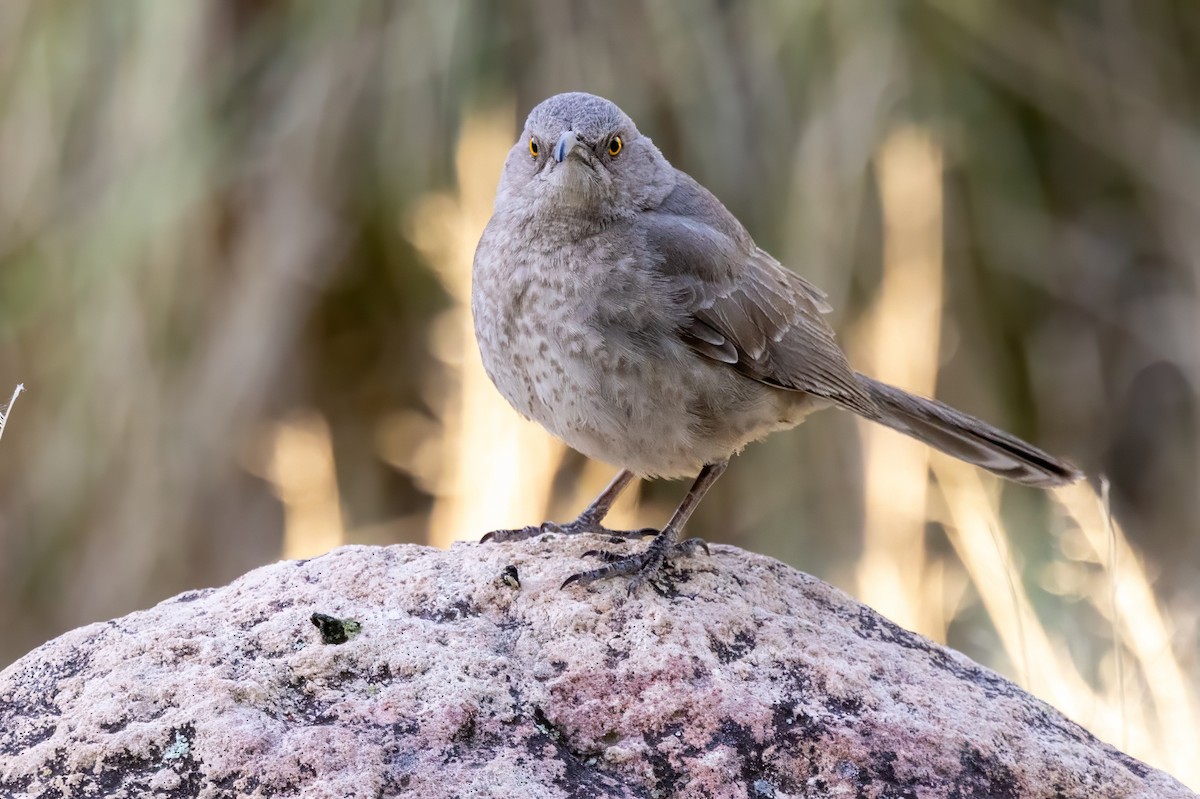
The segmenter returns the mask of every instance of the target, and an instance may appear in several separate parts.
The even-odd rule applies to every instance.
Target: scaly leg
[[[634,478],[634,474],[628,470],[621,470],[601,493],[574,521],[564,524],[549,522],[517,529],[498,530],[487,533],[482,539],[483,542],[492,541],[501,542],[525,540],[547,532],[567,534],[595,533],[625,538],[634,539],[657,534],[656,530],[652,528],[628,531],[613,530],[603,527],[601,523],[620,494]]]
[[[655,576],[663,567],[668,557],[677,553],[690,554],[698,548],[708,549],[701,539],[695,538],[679,541],[683,527],[705,494],[725,470],[728,464],[728,459],[703,467],[690,490],[678,507],[667,524],[643,552],[625,556],[616,556],[611,553],[599,552],[593,553],[609,561],[599,568],[573,575],[564,582],[562,588],[574,584],[586,585],[601,579],[622,576],[630,576],[628,591],[632,593],[645,582]]]

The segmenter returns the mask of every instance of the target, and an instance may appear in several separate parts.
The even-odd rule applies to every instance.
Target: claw
[[[481,539],[481,543],[494,542],[505,542],[520,541],[535,537],[548,531],[544,529],[545,525],[538,526],[527,526],[523,528],[515,529],[503,529],[491,531],[485,534]]]
[[[617,562],[627,556],[622,554],[605,550],[590,550],[583,553],[581,557],[594,557],[609,563]]]
[[[602,579],[625,576],[630,578],[626,591],[631,595],[643,585],[649,583],[659,595],[668,596],[668,590],[657,583],[655,578],[665,578],[663,572],[668,563],[668,555],[689,555],[699,549],[709,552],[703,539],[693,538],[677,544],[670,544],[668,538],[656,538],[645,551],[627,555],[601,550],[590,550],[584,553],[583,557],[595,557],[605,561],[605,566],[571,575],[560,587],[565,588],[573,584],[586,585]]]
[[[575,583],[580,581],[584,577],[584,573],[579,573],[569,576],[560,586],[560,591]]]

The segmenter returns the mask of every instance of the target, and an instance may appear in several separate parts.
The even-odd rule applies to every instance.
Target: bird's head
[[[641,135],[631,119],[612,102],[587,93],[566,93],[551,97],[532,109],[520,136],[508,155],[497,194],[496,207],[554,220],[583,218],[598,222],[611,221],[657,205],[674,187],[674,171],[649,138]]]

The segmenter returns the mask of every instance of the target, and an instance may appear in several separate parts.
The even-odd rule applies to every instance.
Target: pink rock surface
[[[629,598],[621,581],[559,591],[564,577],[595,562],[580,558],[598,539],[546,537],[521,543],[456,546],[448,552],[414,546],[346,547],[307,562],[285,562],[258,569],[224,588],[186,593],[145,611],[74,631],[46,644],[0,673],[0,797],[225,797],[748,797],[1154,797],[1194,796],[1179,783],[1106,745],[1004,679],[955,653],[899,628],[834,588],[770,559],[727,547],[682,563],[667,597],[647,588]],[[361,633],[342,644],[325,644],[309,617],[315,612],[361,621]],[[518,570],[520,587],[501,577],[509,564]]]

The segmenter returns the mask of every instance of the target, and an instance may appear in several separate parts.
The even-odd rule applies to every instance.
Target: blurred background
[[[615,472],[570,452],[509,410],[481,374],[467,304],[471,256],[488,215],[502,160],[532,105],[559,90],[589,90],[616,100],[669,157],[719,196],[771,253],[831,293],[834,326],[859,369],[963,408],[1077,462],[1092,484],[1050,493],[1010,486],[834,411],[746,450],[694,516],[689,532],[765,553],[833,582],[902,624],[953,646],[1031,689],[1107,740],[1200,788],[1200,484],[1200,48],[1200,7],[1192,0],[779,0],[775,2],[347,2],[67,3],[8,0],[0,5],[0,403],[23,381],[0,441],[0,668],[61,631],[147,606],[191,587],[218,585],[281,557],[307,557],[343,543],[449,543],[501,527],[572,518]],[[615,512],[617,524],[661,525],[687,486],[659,482],[633,489]],[[1099,475],[1111,480],[1107,515]]]

